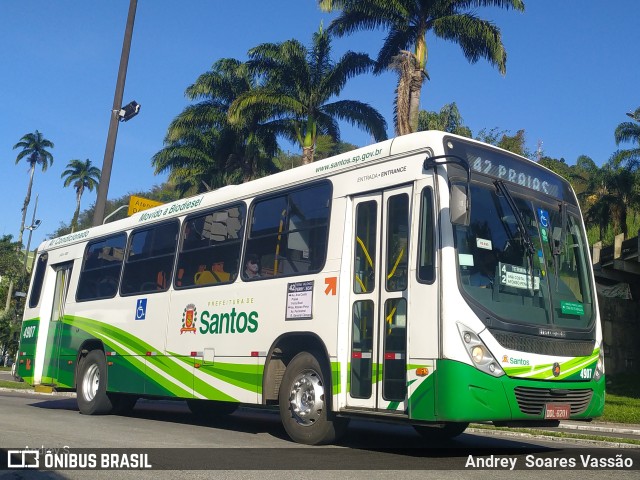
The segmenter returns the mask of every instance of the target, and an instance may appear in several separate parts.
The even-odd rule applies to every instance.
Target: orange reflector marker
[[[73,363],[72,359],[71,361],[70,359],[68,362],[68,365],[72,365]]]
[[[24,360],[22,358],[19,362],[20,364],[24,364]]]
[[[429,372],[428,368],[424,367],[422,367],[416,369],[416,375],[421,377],[426,376],[430,373]]]
[[[109,366],[113,366],[113,362],[109,361],[111,362],[107,362],[108,367]]]
[[[194,366],[196,368],[200,368],[201,366],[201,364],[199,363],[195,363]]]

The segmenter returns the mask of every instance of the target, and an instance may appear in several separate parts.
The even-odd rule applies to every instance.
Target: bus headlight
[[[504,372],[499,364],[479,337],[467,327],[460,323],[456,323],[463,343],[475,367],[484,372],[496,377],[504,376]]]
[[[599,356],[594,375],[594,379],[595,381],[599,381],[602,376],[604,375],[605,371],[605,367],[603,350],[601,347],[599,354]]]

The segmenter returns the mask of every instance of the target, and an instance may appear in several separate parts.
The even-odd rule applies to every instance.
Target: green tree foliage
[[[618,152],[618,160],[626,162],[632,169],[637,169],[640,163],[640,106],[632,113],[628,115],[634,120],[630,122],[624,122],[618,125],[615,131],[614,135],[617,146],[623,143],[633,143],[633,148]]]
[[[27,209],[30,201],[35,170],[36,165],[40,165],[44,173],[53,162],[53,156],[47,149],[53,148],[55,144],[43,137],[42,133],[37,130],[35,132],[24,135],[18,143],[13,146],[13,149],[22,149],[15,160],[17,165],[23,158],[29,165],[30,177],[26,196],[23,204],[21,224],[18,240],[21,245]]]
[[[169,180],[174,183],[181,194],[207,191],[229,184],[244,182],[276,171],[271,158],[277,154],[277,135],[283,127],[276,122],[264,123],[271,112],[255,108],[246,109],[233,125],[227,120],[230,104],[241,95],[254,91],[259,86],[259,78],[248,69],[247,65],[235,59],[225,58],[214,63],[211,70],[199,76],[195,83],[188,87],[185,94],[189,99],[199,102],[187,107],[170,125],[165,140],[165,147],[152,158],[156,173],[169,172]]]
[[[0,277],[2,277],[2,282],[8,281],[9,279],[16,280],[21,276],[23,272],[22,270],[23,260],[20,254],[20,244],[13,241],[13,237],[10,235],[5,235],[0,238]]]
[[[472,134],[470,128],[465,125],[463,119],[455,102],[444,105],[439,112],[420,110],[418,120],[418,131],[433,130],[439,130],[471,138]]]
[[[20,288],[25,284],[24,259],[21,253],[21,248],[22,244],[18,242],[14,242],[12,235],[5,235],[0,238],[0,275],[1,279],[0,286],[0,298],[6,298],[4,310],[5,313],[10,310],[12,305],[16,300],[13,295],[14,287]]]
[[[353,100],[335,100],[349,79],[372,70],[374,63],[365,53],[346,52],[336,63],[331,59],[331,41],[327,32],[321,28],[313,36],[311,48],[307,49],[302,43],[294,39],[279,43],[264,43],[250,50],[248,65],[250,70],[264,79],[263,84],[257,89],[243,93],[233,102],[229,110],[229,118],[232,124],[239,124],[249,112],[258,111],[268,113],[269,124],[276,126],[279,134],[300,145],[304,164],[313,162],[318,135],[328,135],[340,142],[338,120],[346,121],[368,132],[378,141],[386,139],[386,122],[379,112],[366,103]]]
[[[71,224],[71,232],[75,231],[78,226],[78,218],[80,210],[81,199],[85,189],[92,191],[96,188],[99,182],[101,174],[100,169],[92,165],[89,159],[83,161],[75,159],[69,162],[66,170],[60,175],[64,180],[64,188],[73,185],[76,192],[76,207]]]
[[[394,108],[396,134],[401,135],[417,131],[421,90],[424,82],[428,78],[427,69],[428,51],[427,34],[431,33],[441,39],[457,43],[468,61],[474,63],[483,58],[499,69],[501,74],[506,74],[506,51],[503,45],[499,28],[491,22],[478,17],[474,11],[481,7],[494,7],[524,11],[524,2],[519,0],[339,0],[318,0],[320,7],[327,11],[340,9],[340,14],[330,25],[330,31],[339,36],[347,35],[362,30],[384,29],[389,31],[377,58],[376,73],[388,68],[397,72],[399,77]]]
[[[10,308],[10,309],[0,312],[0,366],[3,366],[4,355],[7,354],[15,359],[15,354],[18,348],[19,340],[19,333],[22,325],[18,322],[19,315],[14,308]]]
[[[510,135],[508,130],[501,130],[496,127],[489,130],[485,129],[480,130],[476,138],[477,140],[500,147],[513,153],[530,158],[531,157],[531,153],[526,147],[525,131],[522,129],[517,131],[515,135]]]

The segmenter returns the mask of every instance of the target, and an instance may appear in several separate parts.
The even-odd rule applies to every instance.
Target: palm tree
[[[186,91],[186,96],[192,100],[200,100],[194,105],[188,106],[171,124],[165,139],[165,147],[152,158],[156,174],[169,171],[169,177],[183,194],[187,192],[194,193],[220,187],[230,183],[244,182],[275,171],[272,159],[277,153],[277,126],[263,124],[267,114],[256,110],[246,113],[241,122],[231,125],[228,120],[229,105],[241,94],[252,91],[258,86],[258,78],[248,70],[247,65],[235,59],[227,58],[214,63],[211,70],[201,75]]]
[[[615,139],[617,146],[621,143],[633,143],[636,147],[631,149],[620,151],[620,158],[625,161],[630,162],[632,168],[637,168],[640,161],[640,106],[633,113],[627,114],[636,122],[624,122],[618,125],[615,131]]]
[[[600,238],[604,238],[605,229],[611,224],[614,231],[624,233],[627,237],[627,219],[629,208],[637,207],[640,203],[640,193],[637,189],[638,173],[629,163],[625,163],[626,158],[622,150],[614,153],[608,161],[601,167],[597,167],[589,157],[583,156],[579,157],[576,169],[586,181],[586,190],[578,196],[583,198],[586,206],[585,217],[588,223],[598,224],[600,232]]]
[[[340,136],[337,120],[344,120],[367,131],[377,140],[386,139],[386,122],[379,112],[366,103],[352,100],[330,101],[339,95],[348,80],[357,75],[371,71],[374,62],[365,54],[348,51],[335,63],[331,58],[331,42],[328,33],[322,27],[313,35],[312,46],[308,49],[295,39],[276,44],[272,43],[262,44],[250,50],[248,65],[251,70],[265,79],[262,86],[239,96],[232,104],[229,111],[229,120],[236,125],[249,113],[255,110],[270,114],[267,124],[274,124],[279,134],[300,145],[303,155],[303,163],[313,163],[315,146],[318,135],[329,135],[339,142]]]
[[[21,225],[17,241],[18,245],[22,245],[22,240],[27,209],[30,202],[32,188],[35,170],[36,165],[40,165],[44,173],[53,162],[53,157],[51,153],[45,149],[54,147],[53,143],[43,137],[42,133],[37,130],[35,132],[24,135],[18,143],[12,149],[22,148],[16,159],[16,165],[25,157],[30,166],[30,177],[27,191],[22,210],[22,214]]]
[[[319,0],[319,4],[323,10],[341,10],[339,16],[331,23],[329,30],[339,36],[350,34],[360,30],[373,30],[381,27],[388,30],[388,34],[378,55],[375,73],[388,69],[395,70],[399,76],[395,105],[395,118],[396,134],[401,135],[416,131],[418,127],[418,115],[422,85],[428,76],[426,68],[428,56],[427,33],[432,32],[437,37],[458,43],[468,61],[475,64],[482,57],[498,68],[501,74],[506,74],[506,53],[501,37],[499,28],[489,21],[479,18],[472,10],[478,7],[496,7],[524,11],[523,0],[329,0]]]
[[[64,188],[72,184],[76,192],[76,198],[77,204],[71,224],[71,232],[74,232],[77,227],[80,209],[81,199],[85,189],[92,191],[96,188],[99,182],[101,174],[100,169],[92,165],[89,159],[83,161],[75,159],[69,162],[65,171],[61,174],[61,178],[64,178]]]

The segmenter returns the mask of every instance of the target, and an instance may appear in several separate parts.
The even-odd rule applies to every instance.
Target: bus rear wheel
[[[279,405],[281,418],[284,428],[291,439],[298,443],[312,445],[328,444],[333,442],[344,433],[347,423],[346,419],[338,418],[328,411],[328,405],[327,398],[331,391],[327,386],[323,370],[315,355],[307,352],[301,352],[290,361],[285,371],[279,391]]]
[[[414,429],[426,439],[433,441],[439,441],[452,439],[463,433],[470,423],[458,422],[449,422],[440,427],[436,426],[413,425]]]
[[[103,352],[99,350],[92,350],[83,359],[80,366],[77,387],[77,401],[80,413],[88,415],[98,415],[110,413],[113,407],[106,391],[107,374],[106,369],[106,360]]]

